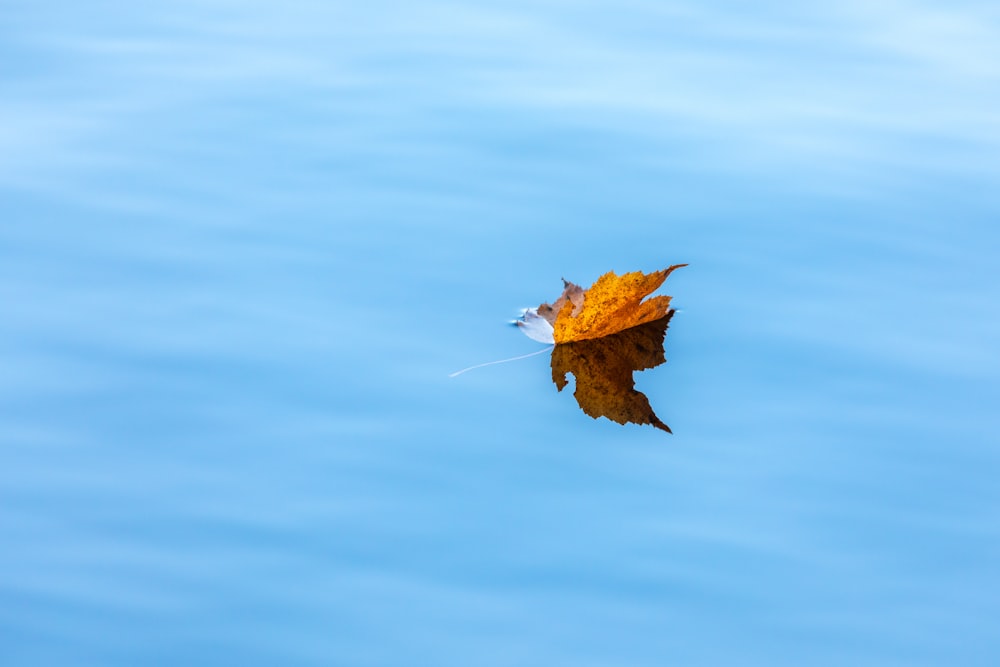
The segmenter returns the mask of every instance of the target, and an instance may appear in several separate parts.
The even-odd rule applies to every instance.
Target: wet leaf
[[[568,383],[567,374],[572,373],[575,379],[574,395],[583,412],[594,418],[605,417],[620,424],[649,424],[667,432],[672,432],[655,414],[646,396],[634,388],[633,372],[652,368],[665,362],[664,339],[673,311],[669,311],[667,315],[655,320],[606,337],[556,345],[551,356],[552,378],[560,392]]]

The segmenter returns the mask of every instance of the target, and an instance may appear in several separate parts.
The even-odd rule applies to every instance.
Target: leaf
[[[674,270],[687,265],[680,264],[648,274],[633,272],[618,276],[613,271],[602,275],[587,291],[564,279],[564,293],[552,304],[541,304],[534,313],[546,319],[553,326],[553,341],[557,344],[605,337],[658,319],[668,315],[671,296],[655,296],[645,299],[661,285]]]
[[[650,424],[669,433],[671,429],[656,416],[646,396],[634,388],[633,372],[655,367],[665,362],[663,345],[667,328],[674,311],[670,311],[667,315],[651,322],[606,337],[556,345],[551,358],[552,378],[560,392],[567,384],[566,374],[572,373],[575,379],[574,395],[583,412],[594,418],[605,417],[620,424]]]
[[[672,432],[654,413],[646,396],[634,388],[633,372],[661,365],[665,360],[663,345],[668,324],[674,312],[670,307],[671,296],[650,296],[674,270],[688,265],[680,264],[648,274],[633,272],[619,276],[612,272],[605,273],[588,290],[565,280],[563,293],[552,304],[544,303],[536,308],[526,309],[514,323],[528,336],[537,341],[554,344],[551,360],[553,380],[560,392],[568,384],[567,375],[573,373],[576,385],[574,394],[581,409],[593,418],[605,417],[619,423],[650,424],[667,432]]]

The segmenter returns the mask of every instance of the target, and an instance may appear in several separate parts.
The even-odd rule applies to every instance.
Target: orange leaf
[[[618,276],[613,271],[602,275],[587,291],[564,280],[565,286],[564,292],[552,305],[542,304],[537,310],[537,314],[545,318],[553,327],[553,339],[556,344],[600,338],[651,322],[668,315],[671,296],[656,296],[643,300],[659,287],[670,273],[687,264],[680,264],[648,274],[633,272]]]
[[[670,307],[671,296],[650,296],[674,270],[687,265],[679,264],[648,274],[633,272],[619,276],[612,272],[605,273],[587,290],[564,279],[564,291],[555,302],[524,310],[515,324],[529,337],[540,342],[553,343],[551,362],[553,380],[560,392],[568,384],[567,375],[572,373],[576,384],[574,395],[581,409],[592,418],[604,417],[619,423],[650,424],[669,433],[671,429],[656,416],[646,396],[634,388],[633,372],[656,367],[665,361],[664,343],[667,327],[674,312]]]

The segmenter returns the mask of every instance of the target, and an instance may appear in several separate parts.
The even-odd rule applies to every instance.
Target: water
[[[999,659],[997,429],[1000,145],[1000,18],[987,3],[791,9],[775,2],[744,9],[721,3],[332,3],[188,2],[139,5],[7,2],[0,41],[0,366],[0,658],[4,665],[664,665],[991,665]],[[668,363],[634,377],[673,433],[591,419],[552,384],[547,354],[447,378],[456,369],[541,348],[504,323],[524,308],[557,297],[563,276],[586,286],[606,271],[652,270],[683,262],[664,288],[679,309],[665,340]]]

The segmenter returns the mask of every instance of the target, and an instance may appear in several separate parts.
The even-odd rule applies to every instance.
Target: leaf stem
[[[471,370],[487,366],[509,362],[518,360],[538,355],[548,351],[554,349],[555,345],[551,345],[535,352],[514,357],[500,360],[483,363],[468,367],[450,374],[447,376],[452,378]]]

